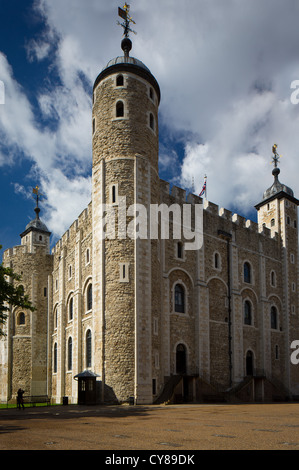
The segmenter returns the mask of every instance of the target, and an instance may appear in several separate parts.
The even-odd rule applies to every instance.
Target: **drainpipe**
[[[233,369],[232,362],[232,323],[231,318],[232,314],[231,301],[231,266],[230,247],[230,243],[233,236],[229,233],[218,229],[218,236],[223,239],[227,241],[227,274],[228,296],[228,342],[229,348],[228,346],[229,362],[229,380],[230,388],[232,385],[232,367]]]

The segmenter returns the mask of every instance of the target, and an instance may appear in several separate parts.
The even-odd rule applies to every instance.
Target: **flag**
[[[206,181],[205,179],[204,184],[200,193],[199,196],[200,198],[206,191]]]
[[[127,12],[119,7],[118,8],[118,15],[122,18],[126,20],[127,18]]]

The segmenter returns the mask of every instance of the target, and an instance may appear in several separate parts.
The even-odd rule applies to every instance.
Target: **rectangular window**
[[[129,282],[129,267],[130,263],[119,263],[120,275],[119,282]]]
[[[109,199],[111,204],[118,204],[118,185],[119,184],[115,183],[111,185],[110,184],[109,191]]]

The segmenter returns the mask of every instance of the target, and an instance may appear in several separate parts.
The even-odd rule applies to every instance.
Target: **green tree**
[[[2,263],[0,265],[0,336],[5,336],[5,333],[1,327],[5,322],[7,318],[7,314],[9,311],[11,306],[15,307],[17,306],[34,311],[35,309],[29,299],[28,295],[25,295],[22,286],[20,285],[16,287],[13,282],[9,282],[8,277],[9,277],[14,281],[21,281],[21,277],[13,272],[12,268],[4,267]],[[0,244],[0,250],[2,247]]]

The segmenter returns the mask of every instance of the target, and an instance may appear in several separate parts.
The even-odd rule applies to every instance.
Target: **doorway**
[[[249,350],[246,355],[246,376],[253,376],[253,369],[254,371],[253,362],[253,355],[252,351]]]
[[[180,375],[186,374],[187,370],[187,363],[186,352],[186,348],[183,344],[179,344],[176,349],[176,372],[179,376]]]

